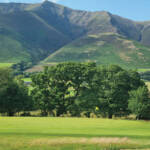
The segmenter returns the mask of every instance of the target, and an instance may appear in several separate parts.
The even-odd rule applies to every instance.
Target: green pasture
[[[0,68],[2,68],[11,67],[13,63],[0,63]]]
[[[32,81],[31,78],[23,78],[22,80],[25,82],[31,82]]]
[[[139,72],[145,72],[150,71],[150,68],[140,68],[136,70]]]
[[[11,117],[13,118],[7,117],[0,117],[0,150],[100,150],[106,149],[110,150],[129,149],[146,149],[150,148],[150,122],[146,121],[111,120],[107,119],[102,119],[94,118],[96,119],[80,118],[55,118],[45,117],[41,118],[37,117]]]

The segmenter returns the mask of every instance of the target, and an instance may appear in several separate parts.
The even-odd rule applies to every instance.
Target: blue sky
[[[139,21],[150,20],[150,0],[52,0],[50,1],[56,2],[63,5],[76,9],[86,10],[91,11],[101,11],[103,10],[108,11],[114,14],[120,15],[120,16],[135,20]],[[0,2],[32,2],[30,3],[42,2],[42,0],[0,0]]]

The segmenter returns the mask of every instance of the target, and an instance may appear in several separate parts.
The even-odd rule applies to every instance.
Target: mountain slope
[[[56,62],[73,60],[76,61],[95,61],[100,64],[115,63],[125,66],[129,65],[134,66],[134,62],[136,67],[145,67],[149,66],[149,58],[150,54],[149,50],[150,42],[150,22],[136,22],[104,11],[100,12],[90,12],[71,9],[48,1],[37,4],[9,3],[0,3],[0,62],[6,62],[15,63],[22,60],[36,62],[40,62],[42,59],[45,62]]]
[[[1,26],[1,32],[3,36],[9,36],[9,38],[13,40],[13,39],[18,40],[16,41],[25,48],[27,53],[35,60],[39,60],[44,58],[46,56],[51,53],[55,50],[66,44],[69,39],[62,35],[58,32],[54,30],[54,29],[47,26],[40,20],[38,19],[33,15],[29,13],[25,12],[22,12],[18,14],[17,13],[1,15],[0,18],[0,22],[4,23]],[[8,47],[9,49],[6,48],[9,53],[12,53],[8,50],[10,49],[14,50],[16,49],[15,44],[10,47]],[[9,44],[7,40],[2,40],[4,41],[0,41],[1,44],[3,44],[7,45],[7,43]],[[59,41],[60,38],[64,39],[61,41]],[[12,61],[13,58],[9,60]],[[2,48],[0,52],[1,52],[3,48]]]
[[[130,40],[125,37],[118,34],[112,33],[102,33],[104,34],[94,35],[89,35],[81,38],[62,48],[48,57],[45,61],[47,63],[57,62],[74,61],[81,61],[79,62],[86,61],[93,61],[97,63],[98,64],[118,64],[124,67],[130,67],[128,68],[139,67],[149,67],[150,65],[150,47],[143,46],[143,45],[138,43],[138,42]]]
[[[0,35],[0,48],[1,46],[0,55],[0,62],[10,62],[8,63],[14,62],[18,62],[22,60],[26,61],[30,61],[31,59],[30,55],[28,53],[25,48],[21,43],[14,39],[9,37],[10,36],[6,36]]]
[[[51,26],[49,25],[35,14],[31,12],[17,9],[6,12],[2,10],[0,14],[0,32],[2,36],[7,36],[12,41],[15,39],[25,50],[28,55],[28,56],[24,55],[24,57],[29,57],[26,59],[29,59],[33,61],[38,61],[44,58],[56,50],[70,41],[70,39],[61,33]],[[10,48],[9,46],[9,41],[5,40],[4,41],[5,37],[2,42],[1,40],[0,43],[4,45],[8,45],[5,49],[5,54],[6,56],[12,53],[17,49],[14,43]],[[21,60],[22,60],[22,55],[19,60],[19,57],[15,59],[13,58],[14,57],[12,54],[12,58],[10,56],[9,62],[17,62]],[[2,60],[6,58],[5,62],[7,59],[4,55],[0,55],[0,59]],[[2,46],[0,49],[0,53],[3,53],[4,49]],[[18,53],[18,57],[19,53],[21,53],[22,49],[20,49],[20,52],[19,51]],[[13,5],[19,5],[14,3],[13,3]],[[7,11],[6,7],[4,10],[6,9]]]

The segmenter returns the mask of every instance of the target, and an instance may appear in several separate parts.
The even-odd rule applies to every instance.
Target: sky
[[[100,11],[104,10],[114,14],[137,21],[143,21],[150,20],[150,0],[49,0],[60,4],[61,4],[74,9],[92,11]],[[21,2],[34,3],[38,3],[44,1],[42,0],[0,0],[0,2]]]

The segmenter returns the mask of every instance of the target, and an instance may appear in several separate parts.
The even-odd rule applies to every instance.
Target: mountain
[[[0,61],[3,62],[17,62],[21,60],[34,61],[39,61],[43,59],[47,56],[52,53],[59,48],[69,42],[70,42],[70,38],[65,35],[57,30],[52,26],[48,24],[41,18],[33,12],[28,10],[25,10],[33,6],[34,5],[29,5],[13,3],[9,3],[11,4],[0,4],[0,33],[1,37],[0,44],[1,45],[0,52]],[[34,7],[40,7],[35,5]]]
[[[54,53],[45,59],[45,62],[51,63],[56,62],[75,61],[84,62],[88,62],[90,61],[95,62],[98,64],[118,64],[122,66],[122,67],[135,68],[149,67],[150,65],[150,47],[143,46],[143,45],[138,42],[131,40],[128,39],[124,36],[114,33],[102,33],[98,35],[88,35],[81,38],[72,42],[72,43],[65,46]]]
[[[12,3],[0,3],[0,62],[8,62],[15,63],[22,60],[36,62],[52,63],[67,61],[94,61],[100,64],[110,64],[110,63],[133,67],[150,67],[150,22],[136,22],[104,11],[98,12],[92,12],[75,10],[47,1],[42,2],[44,3],[34,4]]]

